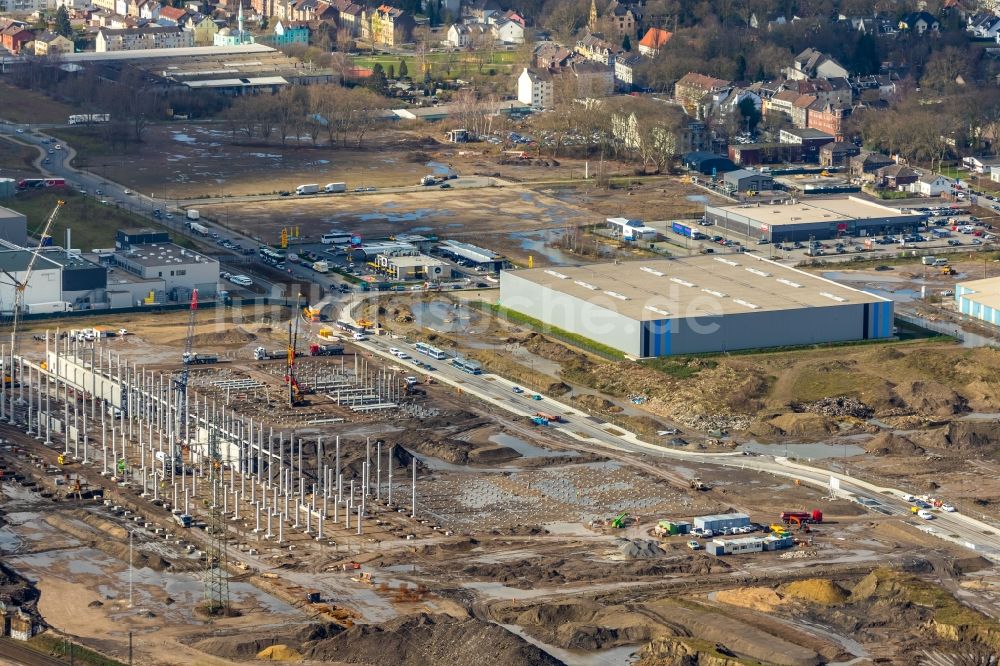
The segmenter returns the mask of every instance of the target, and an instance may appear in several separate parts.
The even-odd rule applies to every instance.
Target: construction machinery
[[[51,212],[39,236],[39,243],[32,253],[24,274],[23,280],[19,280],[10,272],[4,269],[0,270],[14,288],[14,301],[12,309],[11,346],[10,355],[11,360],[18,354],[18,328],[24,305],[25,293],[46,238],[49,238],[49,231],[61,208],[65,205],[65,201],[59,199]],[[13,385],[15,380],[13,368],[4,363],[4,384],[8,386]]]
[[[317,344],[315,343],[310,345],[309,352],[310,356],[325,356],[342,355],[344,352],[344,348],[342,345],[326,344]]]
[[[709,486],[704,483],[700,478],[696,477],[691,479],[689,483],[691,488],[695,490],[701,491],[705,491],[709,490]]]
[[[800,511],[802,512],[788,511],[782,512],[779,517],[783,523],[788,524],[796,519],[801,523],[823,523],[823,512],[817,509],[815,509],[810,512]]]
[[[611,521],[611,527],[616,528],[623,528],[628,517],[628,512],[622,512]]]
[[[185,365],[192,365],[211,364],[218,363],[219,359],[218,355],[211,354],[189,353],[185,352],[183,356],[183,361]]]
[[[187,393],[190,371],[190,360],[194,355],[192,351],[198,301],[198,293],[196,288],[192,292],[185,341],[185,346],[182,358],[184,365],[173,384],[175,403],[175,417],[174,438],[172,451],[173,465],[177,470],[182,466],[181,444],[182,438],[186,443],[187,411]]]

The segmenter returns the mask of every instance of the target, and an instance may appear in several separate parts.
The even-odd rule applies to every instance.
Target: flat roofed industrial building
[[[500,305],[636,357],[647,357],[857,340],[887,338],[892,334],[893,306],[891,300],[870,294],[749,254],[710,257],[706,256],[568,267],[505,271],[500,274]]]
[[[1000,277],[989,278],[964,282],[956,284],[955,293],[956,308],[961,313],[1000,327]]]
[[[720,227],[745,236],[749,239],[765,239],[772,242],[782,242],[830,239],[840,237],[858,237],[914,231],[925,223],[926,215],[914,212],[907,212],[854,197],[831,199],[817,199],[806,202],[793,200],[783,204],[771,205],[706,206],[706,220]]]

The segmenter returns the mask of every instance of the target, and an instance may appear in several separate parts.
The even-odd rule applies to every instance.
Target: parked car
[[[698,541],[694,540],[687,541],[687,547],[693,550],[699,550],[703,547]]]

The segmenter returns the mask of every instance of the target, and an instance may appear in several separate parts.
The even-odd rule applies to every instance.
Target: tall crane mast
[[[11,353],[13,357],[17,352],[17,338],[18,328],[24,306],[24,299],[26,290],[45,241],[49,236],[50,229],[60,210],[65,204],[65,200],[58,200],[55,206],[47,219],[39,239],[39,244],[34,250],[24,273],[24,279],[19,281],[13,274],[6,270],[1,271],[14,287],[15,293],[12,316],[12,332]]]
[[[177,443],[184,435],[187,424],[187,392],[189,377],[189,370],[192,359],[193,340],[198,302],[198,292],[195,288],[192,293],[185,340],[185,346],[182,358],[184,366],[174,382],[175,412],[175,433],[172,452],[175,466],[180,466],[182,462],[181,451]]]

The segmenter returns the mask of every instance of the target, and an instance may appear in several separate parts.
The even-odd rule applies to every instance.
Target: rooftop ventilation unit
[[[702,291],[717,297],[719,298],[723,298],[728,294],[714,290],[703,288]]]
[[[566,275],[550,269],[546,269],[544,272],[547,274],[551,275],[560,279],[568,279],[568,276]]]
[[[578,280],[577,279],[574,283],[582,287],[592,290],[597,290],[596,286],[586,282]]]
[[[746,270],[756,275],[763,277],[770,277],[771,274],[761,270],[749,267],[747,267]]]
[[[646,266],[641,266],[640,270],[660,277],[664,277],[664,273],[660,271],[650,267]]]
[[[670,280],[678,284],[691,288],[695,287],[694,283],[675,277],[671,277]]]
[[[660,315],[666,316],[670,315],[669,311],[664,310],[655,306],[647,305],[645,309]]]
[[[745,301],[741,299],[734,299],[734,302],[754,310],[759,309],[758,305]]]
[[[616,292],[605,290],[604,293],[614,298],[621,300],[628,300],[630,299],[626,296]]]
[[[776,281],[791,287],[798,288],[802,288],[801,284],[782,278],[780,278]]]
[[[726,264],[735,267],[739,266],[738,262],[721,257],[715,257],[715,260]]]
[[[846,302],[848,299],[826,292],[820,292],[819,295],[832,300],[839,302]]]

